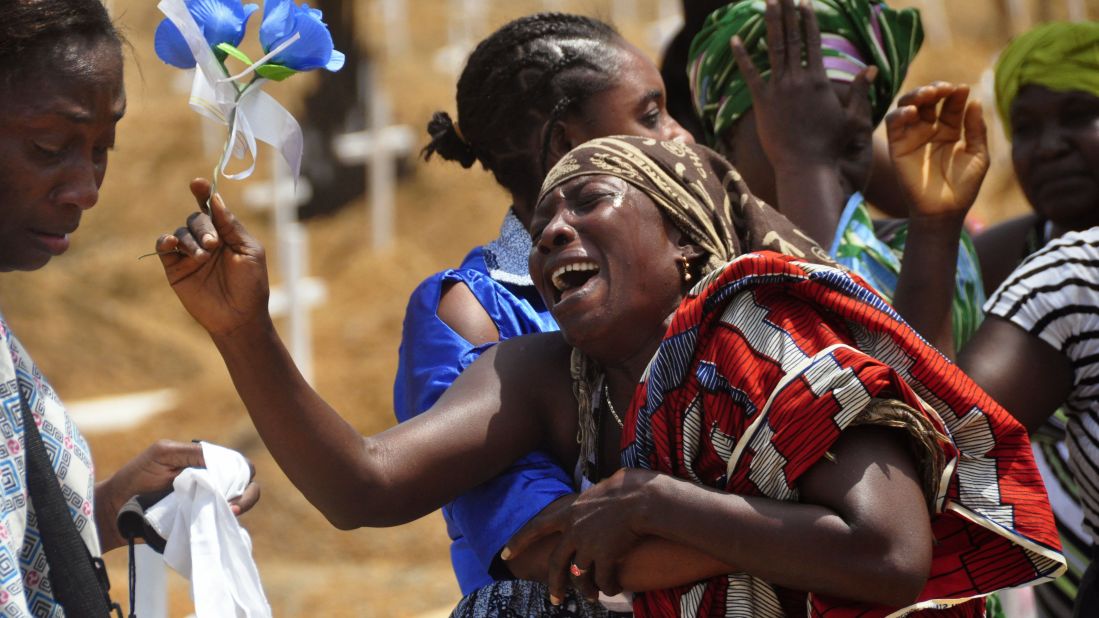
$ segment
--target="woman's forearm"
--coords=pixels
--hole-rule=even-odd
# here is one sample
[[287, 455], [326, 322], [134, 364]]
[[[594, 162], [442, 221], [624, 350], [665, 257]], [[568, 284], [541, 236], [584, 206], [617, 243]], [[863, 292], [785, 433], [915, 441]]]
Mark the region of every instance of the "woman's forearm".
[[544, 435], [540, 405], [550, 398], [541, 388], [508, 388], [504, 385], [524, 383], [528, 375], [544, 375], [539, 384], [551, 384], [553, 372], [541, 362], [548, 357], [538, 345], [555, 341], [521, 341], [491, 348], [468, 368], [429, 411], [374, 436], [364, 437], [317, 394], [301, 375], [268, 318], [214, 339], [240, 396], [267, 448], [296, 487], [338, 528], [397, 525], [428, 514], [468, 490], [500, 473], [514, 460], [539, 446]]
[[691, 547], [772, 584], [858, 601], [899, 607], [912, 603], [924, 587], [931, 564], [931, 532], [923, 495], [904, 442], [883, 429], [857, 428], [848, 430], [833, 450], [837, 463], [821, 461], [798, 483], [803, 502], [789, 502], [720, 492], [665, 475], [650, 485], [652, 490], [640, 515], [639, 531]]
[[953, 334], [952, 312], [960, 237], [963, 227], [964, 217], [947, 215], [939, 217], [914, 217], [909, 220], [908, 235], [894, 299], [894, 306], [911, 327], [949, 358], [955, 355]]
[[359, 507], [372, 504], [371, 490], [381, 490], [381, 471], [375, 465], [374, 455], [363, 436], [324, 401], [301, 375], [269, 319], [265, 318], [241, 328], [226, 336], [213, 336], [214, 342], [222, 356], [236, 388], [267, 448], [286, 475], [314, 506], [336, 527], [349, 529], [368, 523]]
[[[660, 537], [650, 536], [643, 538], [622, 557], [618, 572], [618, 582], [622, 589], [635, 592], [664, 589], [686, 584], [716, 576], [736, 572], [735, 568], [698, 549]], [[548, 577], [547, 566], [550, 562], [550, 556], [560, 540], [559, 533], [546, 536], [506, 563], [511, 574], [518, 578], [546, 582]]]

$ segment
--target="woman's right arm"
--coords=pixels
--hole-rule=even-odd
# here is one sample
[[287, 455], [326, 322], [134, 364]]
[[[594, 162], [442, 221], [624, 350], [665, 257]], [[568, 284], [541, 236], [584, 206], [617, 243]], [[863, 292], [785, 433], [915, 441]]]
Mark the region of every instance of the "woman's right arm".
[[[543, 391], [557, 387], [551, 376], [569, 372], [548, 370], [543, 366], [555, 344], [553, 336], [536, 337], [492, 349], [463, 373], [430, 412], [378, 435], [364, 438], [306, 383], [278, 336], [267, 310], [268, 286], [263, 250], [216, 196], [212, 204], [212, 218], [197, 213], [174, 235], [163, 236], [156, 243], [168, 280], [186, 309], [209, 332], [262, 439], [290, 480], [338, 528], [397, 525], [428, 513], [469, 488], [495, 475], [519, 456], [539, 446], [542, 435]], [[528, 375], [546, 375], [541, 388], [507, 388], [505, 384], [528, 384]], [[207, 181], [194, 181], [191, 189], [201, 204], [210, 190]]]

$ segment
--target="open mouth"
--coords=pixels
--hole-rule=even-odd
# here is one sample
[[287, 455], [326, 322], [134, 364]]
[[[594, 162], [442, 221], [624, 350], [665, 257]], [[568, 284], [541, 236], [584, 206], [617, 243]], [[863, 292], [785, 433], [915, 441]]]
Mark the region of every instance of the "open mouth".
[[586, 261], [567, 264], [556, 268], [551, 275], [551, 281], [555, 289], [555, 301], [560, 301], [572, 292], [581, 288], [599, 272], [599, 266], [593, 262]]

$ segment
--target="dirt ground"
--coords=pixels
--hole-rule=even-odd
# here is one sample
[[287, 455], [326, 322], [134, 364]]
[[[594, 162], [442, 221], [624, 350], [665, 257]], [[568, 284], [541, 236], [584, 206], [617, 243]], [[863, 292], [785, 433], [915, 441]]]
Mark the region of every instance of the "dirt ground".
[[[216, 158], [202, 150], [200, 121], [178, 87], [178, 71], [160, 63], [152, 52], [152, 34], [160, 16], [151, 0], [114, 0], [113, 8], [132, 45], [127, 76], [129, 104], [98, 208], [89, 213], [69, 252], [38, 273], [9, 273], [0, 278], [0, 308], [64, 399], [74, 400], [168, 387], [181, 391], [183, 404], [133, 430], [89, 435], [101, 479], [158, 437], [210, 440], [243, 451], [255, 464], [264, 489], [261, 504], [241, 519], [254, 538], [256, 560], [276, 616], [417, 616], [444, 613], [460, 596], [449, 567], [445, 529], [437, 513], [403, 527], [337, 532], [303, 499], [273, 462], [251, 426], [212, 344], [176, 302], [155, 259], [137, 260], [161, 234], [175, 229], [193, 208], [185, 188], [190, 177], [208, 174]], [[331, 216], [309, 222], [310, 271], [327, 283], [329, 300], [313, 312], [316, 388], [364, 434], [392, 426], [391, 391], [404, 306], [413, 287], [426, 275], [457, 263], [470, 247], [493, 238], [507, 200], [488, 174], [437, 161], [416, 163], [398, 190], [397, 236], [391, 250], [378, 254], [370, 249], [369, 213], [363, 198]], [[409, 1], [411, 48], [402, 58], [384, 59], [378, 2], [362, 2], [358, 15], [361, 40], [377, 53], [397, 122], [413, 125], [419, 134], [434, 109], [454, 111], [453, 76], [433, 70], [431, 59], [446, 37], [448, 11], [458, 3], [446, 0]], [[907, 87], [942, 78], [979, 85], [981, 76], [1006, 38], [992, 0], [947, 3], [905, 1], [898, 4], [946, 6], [952, 45], [929, 39], [908, 78]], [[986, 224], [1026, 209], [1012, 180], [1001, 133], [992, 125], [995, 163], [973, 216]], [[481, 36], [511, 18], [543, 8], [543, 1], [492, 2]], [[657, 15], [657, 0], [637, 1], [638, 23], [617, 24], [627, 37], [656, 54], [643, 24]], [[305, 75], [267, 89], [292, 110], [319, 75]], [[560, 9], [610, 17], [611, 0], [560, 0]], [[274, 241], [266, 214], [239, 208], [237, 213], [269, 247]], [[173, 577], [171, 595], [172, 616], [185, 616], [191, 607], [185, 582]], [[108, 556], [117, 598], [125, 598], [125, 551]], [[263, 177], [222, 184], [228, 203], [238, 203], [242, 187]], [[1044, 3], [1053, 16], [1064, 15], [1062, 3]], [[1090, 16], [1099, 15], [1099, 0], [1088, 1]], [[262, 149], [260, 169], [273, 152]], [[298, 117], [307, 132], [310, 119]]]

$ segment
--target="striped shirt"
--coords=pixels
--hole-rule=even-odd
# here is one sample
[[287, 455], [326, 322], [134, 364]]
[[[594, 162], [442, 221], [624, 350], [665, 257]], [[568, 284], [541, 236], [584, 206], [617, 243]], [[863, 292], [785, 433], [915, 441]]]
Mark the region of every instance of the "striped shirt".
[[1067, 436], [1070, 469], [1079, 487], [1085, 515], [1085, 528], [1094, 541], [1099, 540], [1099, 226], [1085, 231], [1069, 233], [1051, 242], [1025, 260], [991, 297], [986, 305], [986, 312], [1008, 320], [1057, 349], [1073, 364], [1073, 388], [1063, 406], [1068, 413]]

